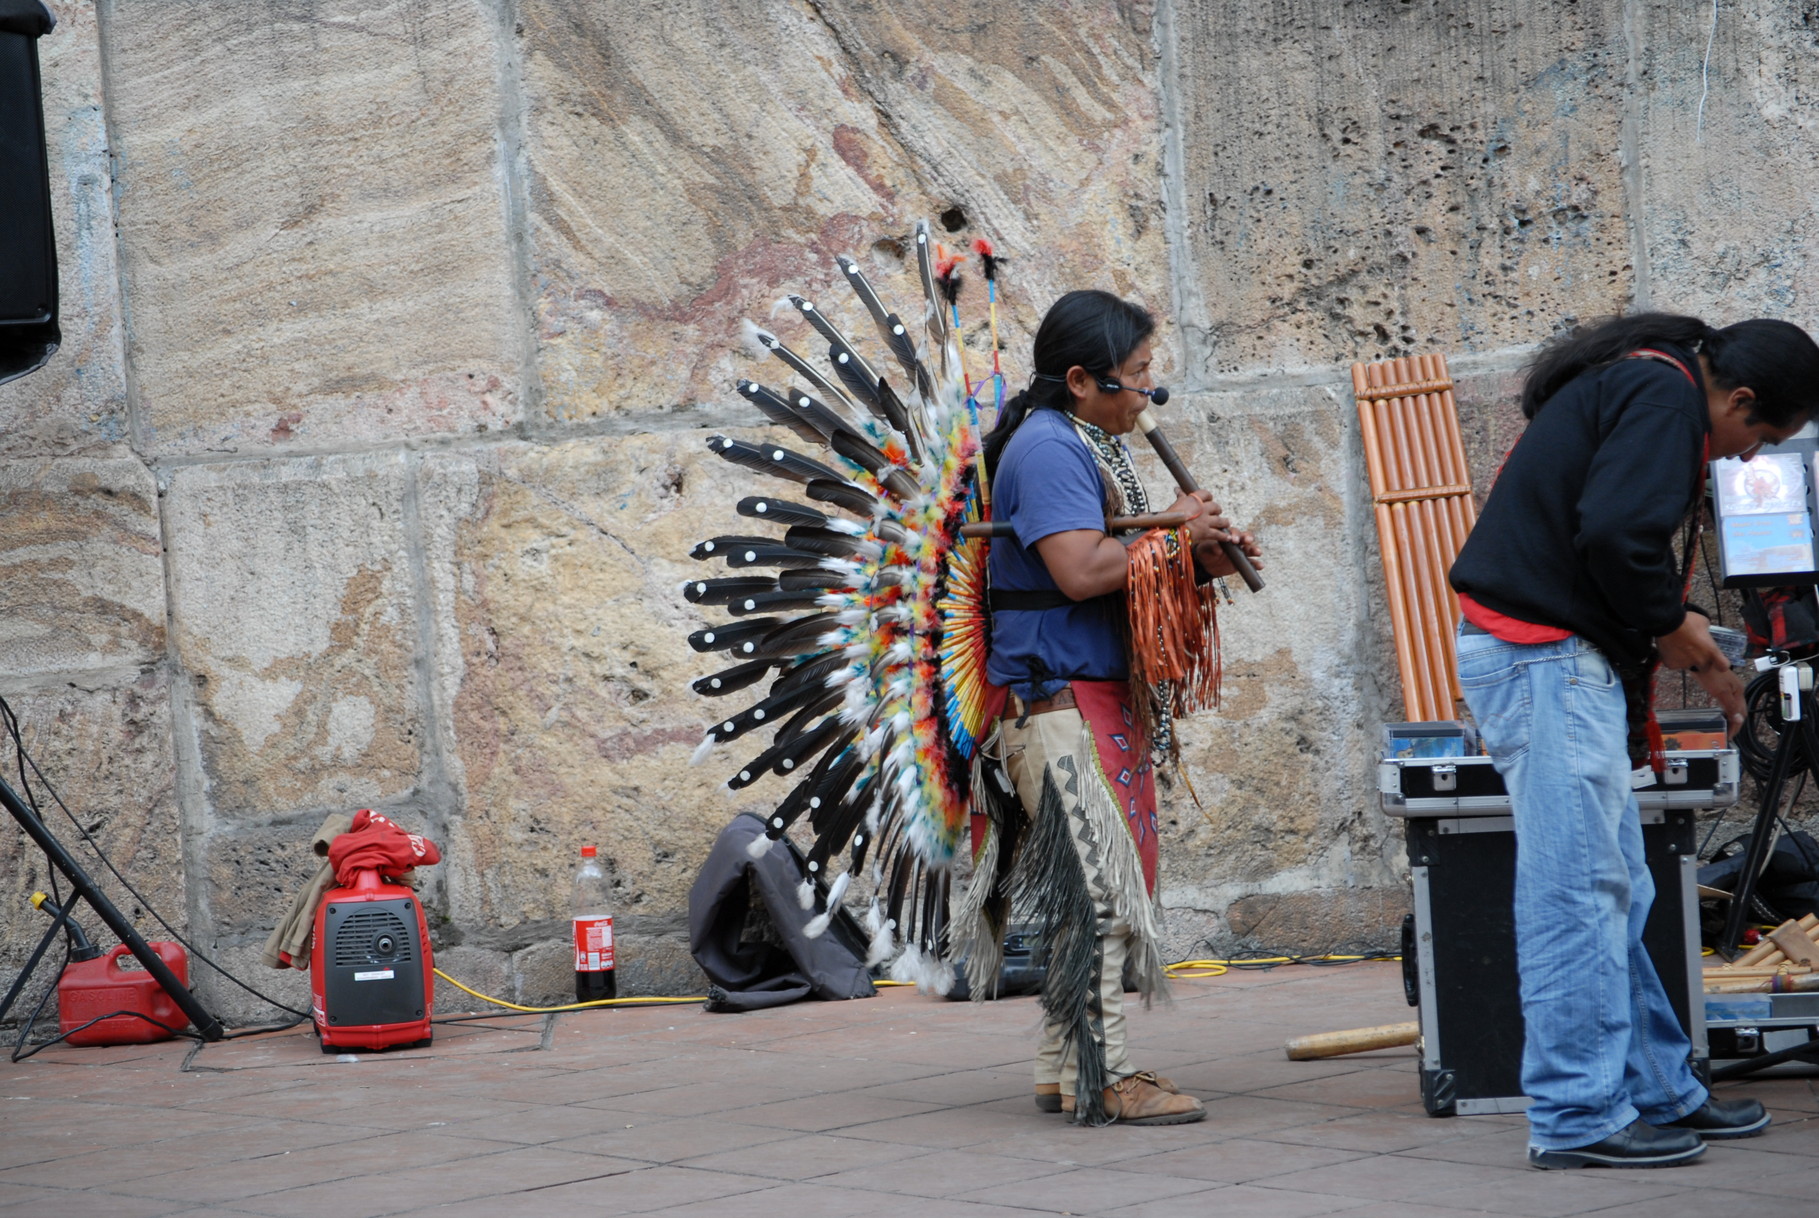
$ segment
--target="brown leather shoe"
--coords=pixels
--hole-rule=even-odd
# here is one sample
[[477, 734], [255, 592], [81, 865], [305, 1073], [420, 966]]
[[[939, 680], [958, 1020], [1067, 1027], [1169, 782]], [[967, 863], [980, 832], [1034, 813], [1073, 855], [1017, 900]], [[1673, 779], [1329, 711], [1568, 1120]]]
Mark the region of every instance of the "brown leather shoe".
[[[1112, 1121], [1133, 1125], [1161, 1125], [1191, 1123], [1204, 1119], [1206, 1112], [1202, 1103], [1194, 1098], [1162, 1090], [1151, 1080], [1156, 1077], [1146, 1072], [1130, 1076], [1105, 1089], [1103, 1095], [1105, 1110]], [[1062, 1095], [1062, 1112], [1073, 1113], [1076, 1107], [1073, 1095]]]
[[[1047, 1113], [1073, 1112], [1071, 1100], [1064, 1106], [1059, 1083], [1037, 1083], [1034, 1092], [1034, 1101], [1038, 1110]], [[1143, 1071], [1134, 1076], [1148, 1081], [1158, 1089], [1169, 1094], [1180, 1094], [1178, 1087], [1170, 1079], [1148, 1071]]]

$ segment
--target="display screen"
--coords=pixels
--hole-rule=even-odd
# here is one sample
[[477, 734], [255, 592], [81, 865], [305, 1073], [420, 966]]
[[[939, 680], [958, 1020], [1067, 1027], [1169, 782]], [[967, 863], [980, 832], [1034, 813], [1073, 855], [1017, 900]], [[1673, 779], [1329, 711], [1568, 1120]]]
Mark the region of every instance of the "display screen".
[[1712, 462], [1712, 482], [1724, 581], [1729, 586], [1766, 586], [1805, 583], [1814, 580], [1816, 562], [1812, 491], [1819, 479], [1810, 445], [1793, 443], [1779, 450], [1762, 452], [1750, 459], [1727, 458]]

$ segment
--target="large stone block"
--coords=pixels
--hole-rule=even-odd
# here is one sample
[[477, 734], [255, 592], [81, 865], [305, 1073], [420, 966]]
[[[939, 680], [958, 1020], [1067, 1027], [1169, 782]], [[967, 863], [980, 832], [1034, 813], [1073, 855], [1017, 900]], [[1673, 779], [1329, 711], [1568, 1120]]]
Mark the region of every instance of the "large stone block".
[[355, 809], [402, 796], [419, 782], [423, 752], [422, 687], [418, 676], [416, 608], [406, 530], [406, 458], [397, 454], [182, 467], [171, 474], [167, 493], [176, 642], [188, 689], [209, 807], [218, 816], [253, 823], [281, 813]]
[[[682, 997], [705, 996], [708, 982], [689, 952], [685, 934], [655, 932], [639, 927], [636, 919], [616, 925], [617, 955], [617, 994], [621, 997]], [[512, 954], [510, 971], [518, 1002], [535, 1005], [558, 1005], [575, 1001], [575, 980], [572, 942], [559, 934]]]
[[[915, 218], [946, 218], [937, 234], [958, 244], [984, 234], [1009, 258], [1000, 317], [1015, 367], [1046, 304], [1066, 288], [1098, 285], [1165, 305], [1169, 289], [1162, 241], [1156, 71], [1147, 11], [1098, 1], [1008, 6], [973, 0], [942, 6], [806, 5], [776, 0], [731, 9], [703, 1], [638, 0], [605, 7], [582, 0], [526, 0], [521, 7], [530, 203], [538, 279], [539, 359], [551, 416], [565, 420], [730, 398], [741, 318], [763, 319], [784, 289], [798, 289], [825, 307], [861, 342], [876, 338], [830, 262], [836, 253], [856, 256], [908, 319], [918, 315], [914, 272], [902, 274], [904, 243]], [[974, 259], [963, 301], [975, 376], [990, 357], [981, 280]]]
[[[579, 846], [594, 843], [614, 870], [615, 914], [676, 919], [685, 908], [687, 887], [719, 830], [742, 804], [722, 788], [736, 757], [724, 752], [698, 768], [687, 763], [715, 709], [688, 690], [688, 682], [717, 666], [688, 648], [684, 636], [703, 619], [676, 591], [682, 579], [705, 569], [686, 556], [695, 541], [735, 527], [731, 507], [750, 480], [706, 451], [703, 433], [673, 433], [549, 446], [501, 445], [477, 453], [433, 455], [423, 463], [422, 516], [441, 662], [437, 697], [450, 722], [449, 769], [463, 808], [448, 830], [449, 915], [469, 943], [510, 946], [513, 929], [567, 916]], [[743, 801], [760, 805], [779, 794], [753, 791]]]
[[490, 6], [475, 0], [338, 0], [301, 9], [275, 2], [221, 5], [112, 0], [103, 11], [126, 289], [133, 319], [129, 343], [144, 444], [158, 454], [323, 445], [410, 435], [478, 432], [514, 423], [520, 411], [522, 338], [501, 174], [496, 25]]
[[1397, 885], [1373, 888], [1316, 889], [1289, 893], [1258, 894], [1238, 900], [1227, 912], [1231, 935], [1270, 949], [1300, 953], [1356, 950], [1366, 946], [1380, 949], [1397, 945], [1399, 924], [1413, 905], [1408, 887]]
[[[1376, 725], [1393, 713], [1394, 670], [1386, 665], [1372, 605], [1383, 596], [1350, 387], [1317, 386], [1187, 395], [1168, 405], [1165, 428], [1186, 463], [1239, 526], [1255, 532], [1265, 551], [1265, 591], [1253, 595], [1237, 580], [1228, 581], [1236, 602], [1219, 610], [1225, 687], [1221, 705], [1182, 723], [1183, 762], [1202, 807], [1164, 769], [1161, 809], [1165, 905], [1192, 924], [1192, 910], [1220, 916], [1232, 901], [1250, 893], [1300, 887], [1374, 886], [1395, 882], [1396, 841], [1371, 796]], [[1162, 498], [1171, 481], [1151, 456], [1139, 454], [1153, 498]]]
[[1621, 152], [1626, 48], [1621, 5], [1503, 1], [1465, 6], [1439, 0], [1394, 4], [1259, 6], [1234, 0], [1186, 0], [1174, 20], [1178, 66], [1171, 79], [1183, 142], [1184, 311], [1196, 370], [1203, 375], [1257, 366], [1318, 365], [1426, 350], [1481, 350], [1534, 341], [1572, 318], [1612, 312], [1627, 302], [1632, 289]]
[[[147, 940], [168, 940], [170, 936], [148, 911], [147, 903], [181, 932], [188, 928], [183, 837], [178, 811], [167, 683], [155, 671], [123, 685], [90, 689], [73, 684], [6, 691], [27, 749], [49, 786], [33, 775], [33, 786], [47, 826]], [[24, 900], [33, 891], [52, 887], [43, 856], [9, 817], [0, 816], [0, 886], [12, 897], [0, 903], [0, 984], [7, 985], [50, 921]], [[96, 945], [109, 950], [118, 940], [85, 905], [74, 915]], [[83, 841], [84, 828], [144, 900], [128, 891]], [[55, 950], [38, 972], [38, 984], [49, 984], [60, 956]], [[10, 740], [5, 747], [6, 782], [19, 789]], [[53, 788], [76, 819], [74, 824], [49, 795]], [[59, 891], [67, 896], [71, 890], [58, 876]]]
[[0, 454], [11, 456], [92, 452], [123, 444], [128, 434], [117, 260], [112, 207], [108, 139], [103, 112], [103, 75], [94, 5], [86, 0], [57, 4], [58, 27], [38, 43], [59, 279], [61, 347], [46, 366], [28, 377], [0, 387]]
[[136, 459], [67, 458], [0, 462], [0, 563], [8, 576], [0, 593], [0, 668], [11, 678], [114, 666], [146, 667], [164, 659], [166, 613], [157, 492], [152, 474]]
[[1638, 215], [1647, 241], [1652, 306], [1700, 315], [1719, 325], [1754, 316], [1780, 317], [1811, 328], [1819, 321], [1819, 265], [1811, 241], [1819, 194], [1819, 170], [1813, 158], [1811, 99], [1819, 84], [1819, 37], [1811, 8], [1788, 0], [1718, 7], [1655, 1], [1638, 6], [1638, 37], [1649, 49], [1641, 76], [1643, 199]]

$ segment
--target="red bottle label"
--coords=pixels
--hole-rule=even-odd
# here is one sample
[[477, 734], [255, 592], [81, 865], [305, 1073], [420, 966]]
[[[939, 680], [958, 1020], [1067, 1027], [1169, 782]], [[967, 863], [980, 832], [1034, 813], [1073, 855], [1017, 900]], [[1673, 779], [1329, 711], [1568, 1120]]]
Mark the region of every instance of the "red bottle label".
[[614, 946], [612, 920], [610, 916], [573, 919], [575, 950], [575, 972], [590, 972], [614, 969]]

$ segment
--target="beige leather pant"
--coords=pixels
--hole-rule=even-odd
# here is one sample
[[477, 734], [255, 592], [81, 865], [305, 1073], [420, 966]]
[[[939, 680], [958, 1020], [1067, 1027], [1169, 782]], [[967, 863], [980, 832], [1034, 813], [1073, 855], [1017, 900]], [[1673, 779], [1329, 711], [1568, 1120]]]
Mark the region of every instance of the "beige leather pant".
[[[1115, 914], [1113, 897], [1102, 864], [1104, 852], [1082, 810], [1082, 783], [1103, 781], [1094, 755], [1080, 755], [1084, 724], [1077, 708], [1066, 708], [1028, 716], [1020, 727], [1016, 718], [1008, 716], [1002, 722], [1002, 742], [1007, 772], [1030, 816], [1039, 815], [1045, 768], [1058, 791], [1096, 917], [1096, 956], [1097, 994], [1088, 1003], [1089, 1022], [1095, 1050], [1103, 1056], [1106, 1085], [1135, 1073], [1127, 1055], [1123, 975], [1133, 930], [1128, 920]], [[1074, 1092], [1079, 1071], [1079, 1045], [1067, 1043], [1064, 1026], [1045, 1020], [1035, 1062], [1036, 1083], [1059, 1083], [1064, 1095]]]

